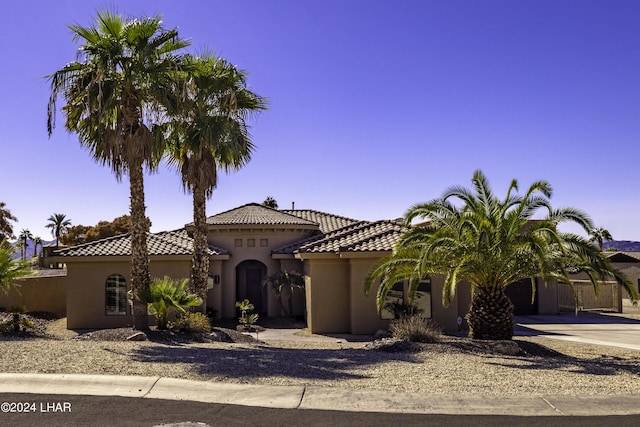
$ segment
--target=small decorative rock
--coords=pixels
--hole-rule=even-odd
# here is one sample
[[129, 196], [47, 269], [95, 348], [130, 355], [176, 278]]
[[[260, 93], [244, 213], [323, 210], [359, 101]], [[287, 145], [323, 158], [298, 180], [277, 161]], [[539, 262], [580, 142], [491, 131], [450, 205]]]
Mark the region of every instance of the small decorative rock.
[[221, 342], [223, 341], [223, 335], [219, 332], [215, 331], [211, 331], [213, 332], [209, 333], [209, 337], [212, 341]]
[[143, 341], [147, 340], [147, 337], [145, 333], [143, 332], [138, 332], [126, 337], [126, 341]]

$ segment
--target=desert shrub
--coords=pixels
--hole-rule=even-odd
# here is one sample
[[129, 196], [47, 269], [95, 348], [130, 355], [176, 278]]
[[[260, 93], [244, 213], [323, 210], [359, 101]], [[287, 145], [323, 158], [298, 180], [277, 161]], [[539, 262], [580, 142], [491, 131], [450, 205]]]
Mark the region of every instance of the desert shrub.
[[11, 314], [11, 318], [1, 323], [0, 324], [0, 331], [7, 332], [19, 332], [22, 330], [24, 331], [28, 329], [35, 329], [35, 322], [24, 317], [23, 316], [27, 311], [25, 306], [17, 305], [6, 309], [6, 312]]
[[436, 322], [430, 319], [423, 319], [415, 315], [413, 316], [408, 316], [395, 320], [390, 323], [390, 331], [393, 337], [398, 339], [405, 340], [412, 342], [429, 343], [437, 342], [438, 338], [442, 335], [442, 330]]
[[182, 314], [186, 313], [188, 308], [196, 307], [202, 304], [202, 300], [196, 295], [188, 292], [186, 289], [189, 279], [175, 280], [165, 275], [163, 279], [152, 279], [150, 286], [139, 294], [138, 299], [143, 302], [148, 304], [149, 311], [155, 316], [158, 329], [167, 329], [169, 316], [174, 312]]
[[246, 300], [236, 302], [236, 307], [241, 310], [241, 317], [239, 317], [239, 321], [243, 328], [247, 330], [251, 329], [253, 324], [257, 322], [259, 315], [255, 313], [251, 314], [247, 313], [255, 309], [254, 305], [250, 303], [249, 299], [244, 299]]
[[209, 318], [204, 314], [200, 312], [186, 312], [181, 315], [173, 322], [168, 322], [169, 329], [195, 333], [205, 333], [211, 331], [211, 324]]

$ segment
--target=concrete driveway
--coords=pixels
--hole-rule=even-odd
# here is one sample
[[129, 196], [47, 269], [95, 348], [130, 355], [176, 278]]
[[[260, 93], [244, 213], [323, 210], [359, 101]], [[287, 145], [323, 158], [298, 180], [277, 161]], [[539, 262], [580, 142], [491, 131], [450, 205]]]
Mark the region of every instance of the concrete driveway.
[[542, 336], [548, 338], [631, 349], [640, 351], [640, 320], [633, 317], [637, 316], [627, 316], [615, 313], [581, 312], [577, 315], [572, 314], [523, 316], [515, 316], [514, 336]]

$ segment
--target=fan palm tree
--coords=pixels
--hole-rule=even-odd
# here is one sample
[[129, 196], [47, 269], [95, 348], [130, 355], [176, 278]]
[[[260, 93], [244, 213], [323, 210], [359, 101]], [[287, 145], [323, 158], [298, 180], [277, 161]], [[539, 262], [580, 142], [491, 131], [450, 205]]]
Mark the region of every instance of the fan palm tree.
[[39, 245], [42, 250], [42, 247], [43, 241], [41, 237], [37, 236], [34, 236], [32, 242], [33, 240], [34, 248], [33, 256], [35, 259], [38, 255], [38, 247]]
[[56, 250], [59, 246], [59, 242], [61, 235], [65, 234], [72, 225], [71, 220], [67, 219], [65, 214], [54, 213], [47, 219], [48, 223], [45, 227], [51, 229], [52, 236], [56, 238]]
[[0, 289], [5, 293], [9, 292], [9, 290], [16, 286], [15, 279], [27, 276], [33, 273], [29, 263], [23, 260], [13, 260], [12, 257], [15, 249], [6, 239], [0, 241]]
[[[174, 77], [181, 67], [182, 57], [178, 52], [190, 44], [179, 38], [177, 30], [164, 30], [159, 16], [131, 20], [105, 11], [98, 14], [95, 24], [91, 26], [69, 25], [75, 41], [80, 41], [79, 58], [49, 76], [51, 91], [48, 109], [48, 130], [50, 136], [55, 125], [56, 103], [58, 96], [62, 96], [66, 104], [63, 108], [66, 119], [65, 126], [68, 131], [78, 134], [80, 143], [87, 148], [96, 161], [111, 168], [118, 180], [128, 173], [130, 189], [130, 210], [132, 222], [131, 241], [132, 262], [131, 267], [131, 286], [134, 294], [149, 287], [149, 267], [147, 243], [148, 225], [145, 212], [143, 172], [145, 166], [152, 170], [156, 167], [164, 149], [154, 138], [150, 130], [153, 124], [165, 117], [169, 103], [179, 101], [170, 91], [175, 88]], [[146, 306], [134, 298], [134, 328], [148, 329]]]
[[589, 241], [593, 243], [597, 243], [598, 246], [601, 251], [603, 250], [603, 244], [605, 241], [609, 241], [613, 240], [611, 233], [607, 230], [601, 227], [597, 227], [599, 228], [595, 228], [589, 232], [590, 237]]
[[177, 167], [181, 175], [184, 190], [193, 194], [194, 227], [193, 231], [194, 247], [191, 276], [191, 285], [206, 306], [207, 281], [209, 268], [206, 215], [206, 199], [210, 197], [217, 184], [218, 168], [227, 172], [239, 169], [250, 160], [253, 148], [246, 121], [250, 113], [265, 109], [265, 99], [246, 89], [246, 73], [234, 67], [223, 59], [212, 56], [190, 57], [186, 68], [184, 85], [188, 93], [187, 100], [181, 104], [181, 111], [177, 118], [164, 126], [155, 127], [157, 134], [166, 139], [169, 150], [169, 162]]
[[[552, 192], [551, 186], [545, 181], [534, 182], [523, 195], [517, 195], [518, 185], [516, 179], [511, 182], [504, 201], [495, 196], [482, 172], [477, 170], [472, 178], [473, 190], [457, 186], [448, 189], [441, 198], [411, 207], [404, 216], [408, 229], [399, 239], [392, 255], [380, 261], [365, 280], [367, 293], [378, 278], [382, 278], [377, 293], [378, 311], [382, 308], [387, 293], [395, 283], [408, 279], [410, 299], [414, 296], [421, 278], [431, 274], [444, 275], [443, 301], [446, 306], [451, 302], [458, 284], [463, 281], [470, 283], [473, 295], [470, 310], [466, 317], [472, 337], [482, 339], [511, 339], [513, 332], [513, 305], [505, 293], [506, 286], [523, 279], [530, 279], [533, 289], [535, 277], [571, 284], [568, 274], [582, 272], [587, 274], [596, 291], [601, 281], [612, 278], [624, 287], [634, 301], [638, 297], [635, 288], [627, 277], [610, 263], [596, 247], [580, 236], [558, 231], [558, 225], [562, 223], [575, 223], [588, 233], [593, 227], [591, 219], [581, 211], [571, 208], [553, 209], [549, 202]], [[413, 221], [421, 217], [425, 222], [410, 227]], [[533, 219], [540, 210], [545, 214], [542, 219]]]
[[156, 319], [158, 329], [167, 329], [168, 322], [170, 314], [175, 311], [184, 314], [187, 308], [194, 307], [201, 305], [203, 301], [197, 295], [188, 293], [185, 289], [189, 279], [184, 279], [180, 281], [174, 280], [167, 276], [162, 279], [154, 279], [151, 283], [149, 288], [138, 294], [141, 301], [149, 306], [150, 311]]
[[[288, 317], [293, 317], [292, 298], [293, 292], [297, 289], [304, 289], [305, 285], [304, 276], [296, 272], [279, 271], [272, 275], [267, 277], [264, 284], [270, 286], [274, 292], [282, 309]], [[285, 306], [282, 300], [282, 295], [286, 296], [288, 310]]]
[[15, 238], [13, 231], [13, 227], [11, 223], [17, 221], [17, 220], [6, 207], [6, 205], [4, 202], [0, 202], [0, 242], [4, 239], [11, 239]]
[[28, 242], [33, 239], [32, 233], [27, 229], [22, 229], [18, 237], [18, 247], [20, 248], [21, 252], [21, 258], [22, 260], [26, 260], [27, 254]]

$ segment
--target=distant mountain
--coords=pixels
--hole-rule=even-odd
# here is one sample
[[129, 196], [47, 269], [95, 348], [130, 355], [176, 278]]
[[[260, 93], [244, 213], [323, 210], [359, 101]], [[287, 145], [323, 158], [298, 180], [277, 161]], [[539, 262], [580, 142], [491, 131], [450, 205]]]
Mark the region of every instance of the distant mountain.
[[619, 240], [621, 241], [612, 240], [614, 241], [607, 241], [603, 243], [603, 249], [615, 248], [619, 251], [626, 252], [640, 252], [640, 242], [634, 241]]
[[[28, 259], [32, 258], [34, 249], [34, 245], [32, 241], [28, 239], [27, 244], [27, 249], [26, 253]], [[16, 248], [16, 250], [12, 256], [12, 260], [13, 258], [15, 260], [20, 259], [21, 253], [20, 255], [20, 250]], [[55, 243], [55, 239], [50, 241], [43, 241], [42, 245], [52, 244], [50, 243]], [[12, 244], [15, 248], [17, 245], [17, 241], [12, 243]], [[40, 247], [38, 247], [38, 252], [40, 251]]]

